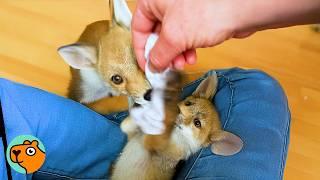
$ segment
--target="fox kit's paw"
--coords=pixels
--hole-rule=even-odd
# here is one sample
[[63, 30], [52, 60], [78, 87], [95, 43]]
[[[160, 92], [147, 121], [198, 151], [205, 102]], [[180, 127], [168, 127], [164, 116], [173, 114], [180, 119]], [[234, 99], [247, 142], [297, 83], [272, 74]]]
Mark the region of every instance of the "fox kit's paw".
[[154, 135], [162, 134], [165, 129], [164, 124], [164, 118], [163, 103], [158, 103], [158, 101], [163, 101], [163, 96], [164, 95], [158, 94], [163, 92], [153, 91], [152, 94], [151, 102], [142, 106], [136, 108], [132, 108], [130, 111], [130, 115], [134, 121], [140, 128], [145, 134], [149, 134]]
[[136, 134], [139, 130], [137, 124], [130, 118], [132, 117], [128, 117], [121, 123], [120, 127], [123, 132], [126, 133], [129, 139]]
[[162, 135], [147, 135], [145, 136], [144, 137], [144, 147], [149, 151], [153, 152], [160, 151], [164, 149], [168, 146], [169, 140], [169, 138]]

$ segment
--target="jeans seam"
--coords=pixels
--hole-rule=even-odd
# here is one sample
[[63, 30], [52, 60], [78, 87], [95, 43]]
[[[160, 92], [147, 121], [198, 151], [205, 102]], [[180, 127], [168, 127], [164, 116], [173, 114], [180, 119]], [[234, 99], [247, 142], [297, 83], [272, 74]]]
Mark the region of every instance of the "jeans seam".
[[117, 116], [114, 117], [117, 119], [121, 119], [129, 114], [123, 114], [125, 113], [121, 114]]
[[234, 94], [234, 90], [235, 90], [233, 86], [232, 87], [233, 83], [230, 80], [230, 78], [225, 76], [226, 75], [221, 74], [220, 76], [224, 78], [228, 84], [229, 88], [231, 92], [231, 95], [229, 101], [229, 106], [227, 115], [226, 120], [222, 128], [225, 129], [229, 121], [232, 107], [233, 105]]
[[37, 172], [49, 175], [56, 176], [60, 178], [74, 179], [76, 179], [69, 176], [63, 175], [62, 175], [55, 173], [45, 171], [39, 170]]
[[[285, 136], [284, 141], [284, 145], [282, 151], [282, 158], [280, 166], [280, 170], [279, 179], [282, 179], [284, 172], [284, 168], [286, 160], [286, 156], [287, 156], [285, 152], [287, 152], [288, 146], [288, 142], [289, 140], [288, 135], [289, 137], [290, 121], [290, 113], [289, 108], [287, 111], [289, 114], [289, 118], [286, 124]], [[288, 107], [288, 105], [286, 106]]]
[[111, 118], [107, 116], [104, 116], [104, 118], [105, 118], [109, 121], [117, 125], [118, 125], [122, 124], [116, 121], [117, 120], [122, 119], [127, 116], [129, 115], [125, 113], [122, 114], [118, 115], [117, 114], [113, 115], [112, 116]]
[[[56, 172], [50, 172], [42, 170], [38, 170], [37, 172], [44, 174], [55, 176], [62, 178], [72, 179], [83, 180], [87, 180], [89, 179], [94, 180], [107, 179], [105, 178], [87, 178], [89, 177], [78, 178], [66, 175], [62, 175]], [[61, 172], [63, 172], [62, 170]], [[64, 173], [66, 173], [65, 171]]]
[[197, 161], [200, 157], [200, 156], [202, 153], [203, 149], [201, 149], [196, 158], [191, 167], [187, 173], [184, 179], [186, 180], [189, 179], [188, 177], [193, 169], [193, 168]]
[[117, 125], [119, 125], [121, 124], [115, 121], [116, 120], [106, 118], [107, 120]]

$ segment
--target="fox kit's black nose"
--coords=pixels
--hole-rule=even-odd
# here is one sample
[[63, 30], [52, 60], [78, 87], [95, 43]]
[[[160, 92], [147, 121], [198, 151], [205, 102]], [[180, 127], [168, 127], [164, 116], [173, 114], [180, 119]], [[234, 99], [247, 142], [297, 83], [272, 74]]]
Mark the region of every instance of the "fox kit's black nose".
[[13, 152], [12, 150], [13, 154], [15, 154], [17, 157], [21, 152], [21, 150], [13, 150]]
[[148, 101], [152, 100], [151, 99], [152, 89], [151, 89], [147, 90], [147, 91], [144, 95], [144, 99]]
[[133, 108], [136, 108], [142, 106], [140, 104], [136, 103], [134, 103]]

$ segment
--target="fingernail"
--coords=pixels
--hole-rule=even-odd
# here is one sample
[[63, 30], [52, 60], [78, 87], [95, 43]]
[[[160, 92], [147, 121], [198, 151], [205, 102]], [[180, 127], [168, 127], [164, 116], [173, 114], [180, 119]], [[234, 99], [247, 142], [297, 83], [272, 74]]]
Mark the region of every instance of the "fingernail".
[[153, 64], [151, 62], [149, 63], [148, 63], [150, 71], [153, 73], [158, 73], [158, 72]]
[[175, 67], [177, 70], [184, 70], [184, 66], [181, 66], [179, 65]]
[[151, 53], [150, 55], [150, 59], [148, 65], [149, 63], [149, 67], [152, 72], [157, 73], [155, 72], [159, 73], [163, 71], [163, 69], [158, 68], [163, 66], [161, 62], [156, 58], [153, 57]]
[[149, 67], [149, 68], [152, 73], [160, 73], [164, 71], [163, 69], [156, 68], [156, 66], [154, 66], [154, 65], [150, 60]]

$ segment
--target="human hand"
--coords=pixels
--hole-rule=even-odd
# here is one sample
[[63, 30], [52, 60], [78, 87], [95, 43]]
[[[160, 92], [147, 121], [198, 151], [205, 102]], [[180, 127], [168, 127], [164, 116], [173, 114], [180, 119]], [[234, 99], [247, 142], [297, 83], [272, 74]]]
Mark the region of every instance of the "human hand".
[[263, 0], [204, 0], [200, 1], [192, 0], [139, 0], [133, 18], [132, 26], [133, 40], [133, 44], [137, 58], [138, 63], [142, 70], [145, 68], [144, 48], [147, 39], [152, 32], [159, 33], [159, 40], [150, 53], [151, 65], [155, 70], [160, 71], [164, 70], [171, 64], [178, 69], [182, 69], [185, 63], [192, 64], [196, 63], [196, 48], [202, 48], [217, 45], [230, 38], [244, 38], [249, 36], [257, 31], [267, 29], [285, 27], [294, 25], [316, 23], [320, 22], [320, 0], [285, 0], [281, 1], [275, 0], [271, 0], [267, 1]]
[[201, 48], [216, 45], [233, 36], [236, 25], [234, 13], [227, 13], [229, 12], [233, 12], [234, 5], [226, 5], [231, 1], [220, 1], [204, 0], [200, 2], [193, 0], [139, 0], [133, 18], [132, 26], [133, 38], [133, 43], [139, 66], [144, 69], [146, 61], [144, 57], [145, 46], [147, 39], [152, 32], [158, 32], [160, 38], [150, 53], [151, 64], [156, 70], [161, 71], [165, 69], [171, 64], [177, 69], [182, 69], [186, 63], [193, 64], [196, 62], [196, 48]]
[[[165, 114], [164, 109], [164, 92], [166, 88], [168, 74], [170, 70], [168, 69], [161, 73], [154, 73], [150, 71], [147, 61], [145, 69], [146, 76], [153, 90], [151, 94], [151, 99], [148, 103], [144, 104], [139, 107], [133, 108], [129, 111], [132, 118], [144, 133], [147, 134], [157, 135], [162, 134], [165, 128], [164, 125]], [[151, 34], [148, 38], [145, 49], [145, 58], [148, 59], [150, 51], [154, 46], [159, 37], [155, 34]]]

